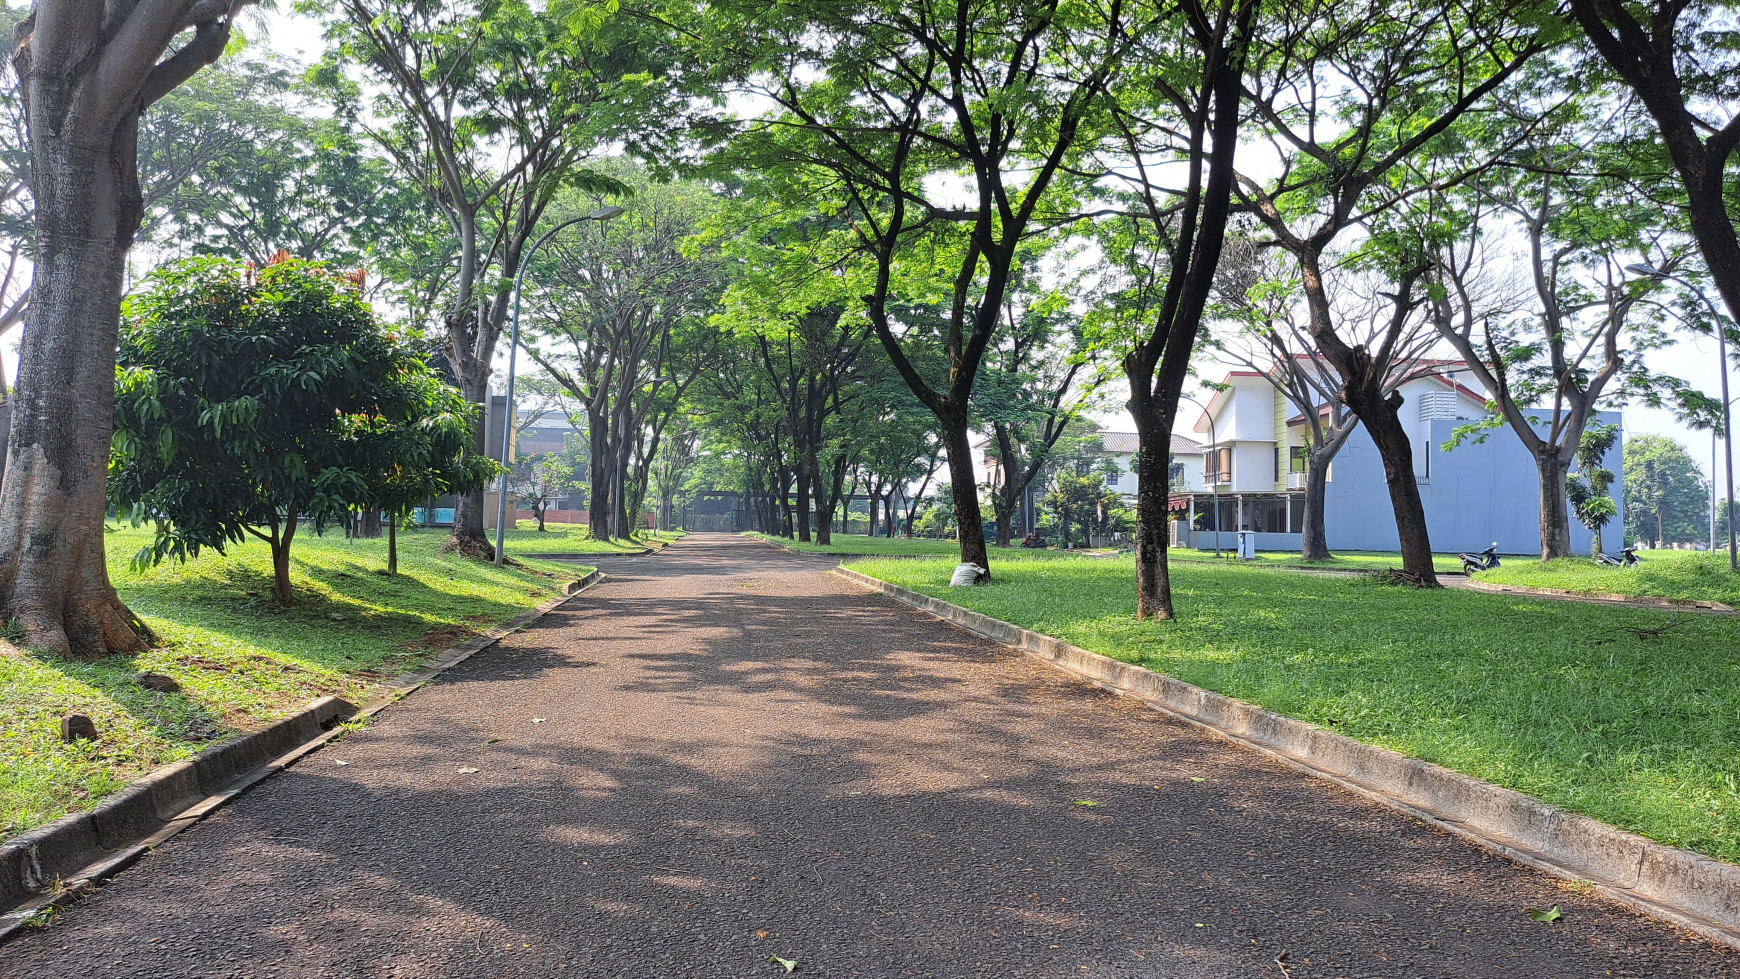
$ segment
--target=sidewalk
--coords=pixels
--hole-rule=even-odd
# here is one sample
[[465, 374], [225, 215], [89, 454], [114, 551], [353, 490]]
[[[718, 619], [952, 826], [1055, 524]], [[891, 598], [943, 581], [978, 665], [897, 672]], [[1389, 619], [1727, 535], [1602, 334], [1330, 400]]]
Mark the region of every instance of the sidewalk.
[[[48, 929], [0, 952], [2, 976], [779, 976], [770, 955], [797, 961], [798, 975], [1062, 977], [1546, 977], [1740, 975], [1740, 957], [1513, 864], [834, 578], [825, 568], [735, 536], [695, 535], [653, 557], [597, 559], [611, 579], [387, 711], [370, 727], [320, 751], [143, 861]], [[1539, 924], [1526, 912], [1556, 906], [1562, 920]]]

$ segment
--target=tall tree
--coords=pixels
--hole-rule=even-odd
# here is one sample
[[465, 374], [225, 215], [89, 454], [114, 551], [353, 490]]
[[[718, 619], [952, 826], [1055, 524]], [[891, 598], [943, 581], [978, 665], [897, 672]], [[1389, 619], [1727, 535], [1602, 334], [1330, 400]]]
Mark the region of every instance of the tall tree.
[[[1460, 196], [1473, 200], [1446, 208], [1462, 239], [1438, 248], [1432, 275], [1439, 288], [1430, 306], [1437, 332], [1451, 345], [1483, 387], [1497, 413], [1457, 434], [1507, 425], [1536, 461], [1542, 560], [1571, 556], [1571, 511], [1565, 483], [1599, 408], [1637, 399], [1660, 403], [1684, 383], [1649, 370], [1644, 354], [1673, 342], [1648, 295], [1649, 289], [1624, 271], [1640, 256], [1669, 271], [1681, 264], [1661, 226], [1661, 212], [1612, 179], [1588, 174], [1599, 170], [1597, 138], [1568, 131], [1573, 125], [1587, 133], [1596, 120], [1578, 117], [1539, 131], [1506, 156], [1508, 166], [1470, 181]], [[1502, 232], [1520, 232], [1522, 254], [1503, 247]], [[1521, 267], [1521, 282], [1507, 281], [1509, 270]]]
[[[457, 263], [442, 314], [447, 340], [446, 357], [464, 395], [478, 405], [486, 400], [495, 351], [508, 316], [514, 276], [544, 214], [564, 186], [620, 191], [620, 184], [581, 166], [598, 148], [625, 131], [656, 87], [635, 72], [645, 66], [646, 47], [622, 35], [639, 31], [638, 20], [611, 16], [604, 6], [573, 0], [534, 5], [518, 0], [478, 0], [458, 5], [432, 0], [388, 4], [377, 0], [343, 0], [334, 7], [304, 1], [299, 8], [324, 17], [335, 46], [321, 72], [334, 95], [352, 101], [345, 109], [361, 120], [362, 90], [343, 73], [348, 66], [361, 67], [376, 93], [365, 117], [381, 120], [367, 132], [392, 159], [401, 177], [419, 187], [447, 220]], [[460, 498], [452, 534], [463, 550], [486, 553], [482, 489]], [[479, 426], [473, 450], [483, 454], [485, 434]]]
[[1633, 533], [1660, 546], [1703, 540], [1709, 532], [1709, 486], [1692, 457], [1681, 443], [1671, 437], [1655, 435], [1636, 435], [1626, 439], [1623, 452], [1623, 485], [1626, 522]]
[[[721, 70], [749, 79], [746, 85], [774, 108], [735, 136], [732, 158], [771, 175], [787, 198], [817, 210], [845, 208], [854, 247], [867, 256], [874, 272], [862, 299], [873, 330], [894, 367], [919, 400], [936, 415], [947, 452], [960, 529], [961, 561], [988, 566], [969, 432], [971, 397], [989, 344], [1000, 326], [1004, 298], [1021, 244], [1067, 214], [1055, 201], [1054, 185], [1094, 132], [1102, 92], [1147, 23], [1127, 19], [1124, 4], [1076, 5], [1050, 0], [881, 0], [868, 3], [837, 0], [714, 0], [702, 7], [703, 44], [727, 55]], [[902, 315], [915, 304], [944, 310], [935, 338], [909, 334]], [[946, 357], [947, 375], [926, 377], [915, 364], [914, 345], [933, 341]]]
[[1162, 21], [1142, 37], [1142, 50], [1124, 70], [1119, 96], [1105, 102], [1117, 138], [1106, 170], [1129, 181], [1124, 219], [1107, 223], [1102, 239], [1112, 273], [1098, 317], [1107, 342], [1123, 352], [1122, 366], [1131, 390], [1129, 406], [1138, 433], [1138, 513], [1136, 534], [1137, 618], [1174, 619], [1168, 560], [1171, 434], [1226, 237], [1243, 107], [1242, 85], [1261, 6], [1254, 0], [1215, 0], [1155, 6]]
[[22, 90], [34, 215], [31, 327], [23, 337], [4, 485], [0, 490], [0, 606], [24, 628], [26, 644], [80, 656], [139, 649], [145, 644], [143, 625], [120, 601], [108, 578], [104, 554], [105, 480], [113, 421], [115, 357], [125, 262], [144, 213], [136, 159], [140, 114], [222, 54], [244, 0], [141, 0], [104, 6], [81, 0], [39, 0], [14, 30], [13, 62]]
[[[1404, 163], [1422, 153], [1551, 42], [1537, 27], [1544, 14], [1535, 0], [1483, 0], [1454, 6], [1398, 5], [1382, 0], [1312, 0], [1282, 8], [1256, 59], [1249, 91], [1253, 107], [1281, 164], [1274, 177], [1240, 176], [1243, 203], [1298, 265], [1313, 343], [1341, 378], [1340, 399], [1360, 418], [1380, 452], [1400, 540], [1404, 572], [1423, 584], [1436, 585], [1430, 541], [1398, 391], [1386, 389], [1383, 355], [1393, 350], [1352, 341], [1340, 330], [1328, 297], [1325, 260], [1339, 236], [1371, 223], [1425, 188], [1397, 178]], [[1399, 326], [1425, 271], [1423, 245], [1402, 233], [1368, 255], [1387, 267], [1395, 283]]]
[[1638, 98], [1655, 123], [1684, 191], [1685, 216], [1712, 278], [1732, 317], [1740, 320], [1740, 238], [1737, 234], [1731, 183], [1736, 151], [1740, 146], [1740, 114], [1732, 81], [1737, 65], [1734, 27], [1735, 4], [1718, 0], [1569, 0], [1569, 13], [1585, 33], [1602, 61]]

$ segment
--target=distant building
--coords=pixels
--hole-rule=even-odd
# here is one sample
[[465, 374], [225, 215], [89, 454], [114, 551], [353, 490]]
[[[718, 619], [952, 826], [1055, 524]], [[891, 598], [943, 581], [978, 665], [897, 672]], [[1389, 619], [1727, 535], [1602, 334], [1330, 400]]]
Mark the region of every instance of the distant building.
[[[1305, 481], [1305, 448], [1310, 430], [1305, 412], [1326, 407], [1293, 405], [1263, 374], [1252, 371], [1231, 371], [1191, 428], [1204, 437], [1201, 471], [1203, 489], [1174, 494], [1169, 505], [1181, 525], [1173, 534], [1177, 545], [1203, 548], [1232, 547], [1236, 530], [1256, 531], [1259, 550], [1297, 550], [1301, 545]], [[1539, 553], [1539, 483], [1533, 458], [1508, 426], [1495, 427], [1480, 444], [1467, 439], [1453, 451], [1442, 448], [1456, 427], [1486, 417], [1485, 396], [1457, 381], [1454, 361], [1422, 361], [1399, 389], [1432, 544], [1437, 551], [1481, 550], [1496, 540], [1504, 553]], [[1325, 504], [1326, 531], [1331, 549], [1392, 551], [1400, 548], [1381, 457], [1363, 426], [1356, 429], [1329, 467]], [[1591, 533], [1572, 519], [1572, 548], [1587, 554]], [[1623, 538], [1623, 512], [1604, 529], [1604, 540], [1617, 546]], [[1622, 439], [1605, 460], [1606, 469], [1621, 472]], [[1618, 412], [1601, 412], [1599, 421], [1620, 424]]]

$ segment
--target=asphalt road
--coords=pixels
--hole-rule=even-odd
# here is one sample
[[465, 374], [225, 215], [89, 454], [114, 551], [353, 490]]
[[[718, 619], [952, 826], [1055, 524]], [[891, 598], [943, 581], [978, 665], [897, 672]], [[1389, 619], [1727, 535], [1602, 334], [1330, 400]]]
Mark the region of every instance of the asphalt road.
[[[145, 859], [44, 931], [0, 948], [0, 975], [25, 977], [330, 976], [752, 977], [784, 975], [775, 955], [818, 977], [1448, 977], [1740, 976], [1740, 956], [1550, 879], [833, 578], [822, 561], [793, 558], [738, 538], [701, 536], [653, 557], [608, 561], [610, 580], [384, 712], [371, 727], [319, 751]], [[1557, 905], [1563, 919], [1544, 925], [1526, 912]]]

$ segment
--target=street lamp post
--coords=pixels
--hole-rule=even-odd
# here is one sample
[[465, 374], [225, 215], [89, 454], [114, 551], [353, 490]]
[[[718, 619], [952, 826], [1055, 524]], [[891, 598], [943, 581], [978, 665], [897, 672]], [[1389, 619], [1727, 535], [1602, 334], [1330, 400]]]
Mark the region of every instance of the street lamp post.
[[587, 214], [561, 223], [542, 236], [525, 252], [515, 277], [510, 346], [499, 462], [503, 469], [499, 482], [496, 542], [494, 564], [499, 567], [504, 563], [508, 489], [508, 460], [515, 417], [514, 404], [515, 372], [519, 333], [521, 289], [526, 272], [535, 253], [556, 234], [568, 227], [586, 221], [607, 221], [625, 212], [623, 208], [612, 205], [599, 208]]
[[1740, 572], [1740, 548], [1735, 529], [1733, 452], [1734, 446], [1731, 423], [1731, 404], [1725, 336], [1724, 317], [1712, 301], [1695, 285], [1682, 277], [1661, 271], [1645, 262], [1626, 266], [1627, 271], [1655, 278], [1674, 281], [1684, 286], [1701, 299], [1712, 315], [1718, 346], [1718, 364], [1722, 405], [1722, 430], [1725, 448], [1726, 511], [1731, 571]]

